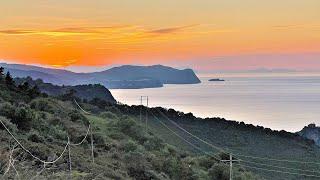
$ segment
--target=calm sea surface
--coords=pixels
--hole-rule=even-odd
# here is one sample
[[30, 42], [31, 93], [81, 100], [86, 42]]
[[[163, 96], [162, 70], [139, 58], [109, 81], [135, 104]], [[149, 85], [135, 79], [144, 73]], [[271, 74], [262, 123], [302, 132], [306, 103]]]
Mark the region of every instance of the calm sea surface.
[[[149, 96], [149, 106], [159, 106], [176, 109], [185, 112], [190, 112], [199, 117], [223, 117], [230, 120], [242, 121], [256, 125], [260, 125], [278, 130], [282, 129], [293, 132], [301, 130], [306, 125], [313, 122], [320, 125], [320, 74], [310, 74], [293, 73], [289, 74], [224, 74], [205, 76], [201, 77], [202, 84], [184, 85], [166, 85], [162, 88], [141, 89], [127, 90], [110, 90], [118, 101], [131, 105], [136, 104], [140, 104], [140, 96]], [[221, 78], [227, 80], [224, 82], [209, 82], [208, 78]]]

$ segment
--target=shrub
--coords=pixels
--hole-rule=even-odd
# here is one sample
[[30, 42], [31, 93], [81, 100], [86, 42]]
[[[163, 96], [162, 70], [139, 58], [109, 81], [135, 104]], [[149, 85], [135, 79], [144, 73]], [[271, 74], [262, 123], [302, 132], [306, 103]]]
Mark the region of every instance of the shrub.
[[87, 126], [89, 123], [89, 122], [86, 117], [76, 110], [71, 111], [68, 115], [69, 116], [71, 121], [76, 122], [76, 121], [85, 123]]
[[147, 180], [148, 179], [155, 179], [149, 175], [151, 174], [149, 173], [148, 173], [151, 167], [151, 164], [144, 158], [145, 156], [144, 154], [135, 152], [129, 152], [131, 153], [127, 153], [124, 158], [128, 172], [129, 176], [133, 177], [135, 179]]
[[[7, 118], [3, 117], [0, 116], [0, 119], [9, 130], [9, 131], [13, 133], [18, 131], [17, 126], [9, 121]], [[2, 124], [0, 124], [0, 128], [1, 130], [5, 130], [5, 129]]]
[[147, 139], [144, 134], [145, 134], [143, 130], [142, 130], [140, 126], [138, 126], [136, 122], [132, 119], [125, 116], [124, 116], [117, 122], [117, 126], [119, 126], [120, 130], [125, 134], [142, 143]]
[[105, 118], [111, 119], [115, 119], [118, 117], [116, 115], [111, 112], [102, 112], [100, 115], [100, 117]]
[[39, 133], [35, 131], [32, 131], [28, 133], [27, 138], [29, 140], [36, 143], [40, 143], [44, 142], [44, 138], [43, 137], [39, 135]]
[[68, 135], [69, 134], [65, 131], [64, 127], [61, 126], [63, 125], [51, 125], [49, 129], [48, 135], [49, 134], [51, 136], [56, 138], [57, 139], [61, 140], [65, 140]]
[[126, 152], [131, 152], [136, 150], [137, 148], [137, 144], [131, 140], [127, 140], [129, 141], [125, 141], [121, 143], [120, 148], [121, 149]]
[[19, 129], [26, 130], [30, 130], [32, 121], [35, 117], [35, 115], [33, 111], [28, 107], [18, 107], [15, 112], [15, 113], [14, 117], [12, 121], [16, 124]]
[[229, 174], [228, 169], [225, 165], [221, 164], [217, 164], [215, 165], [211, 168], [209, 170], [209, 175], [212, 180], [228, 180], [229, 178]]
[[148, 139], [144, 144], [144, 147], [148, 150], [159, 150], [163, 148], [163, 144], [162, 140], [156, 137], [153, 137], [153, 136], [149, 138]]
[[[104, 148], [106, 147], [106, 143], [104, 137], [99, 134], [93, 134], [93, 139], [95, 146], [99, 147]], [[88, 137], [87, 139], [90, 144], [91, 142], [91, 138], [89, 138], [91, 136], [88, 136]]]
[[125, 133], [114, 131], [112, 131], [109, 135], [110, 138], [117, 140], [121, 140], [126, 138], [124, 134]]
[[47, 99], [41, 98], [37, 99], [36, 99], [31, 102], [30, 105], [31, 108], [34, 109], [41, 111], [50, 112], [50, 113], [54, 113], [56, 109], [51, 102], [50, 103]]
[[212, 157], [206, 156], [201, 156], [198, 160], [200, 168], [201, 167], [205, 167], [203, 168], [209, 169], [215, 164], [217, 163], [217, 160]]
[[3, 103], [1, 104], [0, 105], [0, 110], [1, 108], [0, 115], [10, 118], [12, 118], [14, 116], [15, 112], [15, 110], [13, 106], [9, 103]]

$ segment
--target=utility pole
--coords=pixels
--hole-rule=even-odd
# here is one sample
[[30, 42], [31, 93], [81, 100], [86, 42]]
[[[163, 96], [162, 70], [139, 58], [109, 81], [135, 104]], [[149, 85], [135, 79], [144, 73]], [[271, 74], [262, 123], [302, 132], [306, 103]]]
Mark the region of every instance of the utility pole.
[[68, 136], [68, 157], [69, 161], [68, 159], [69, 167], [69, 180], [73, 179], [72, 178], [72, 168], [71, 155], [70, 140]]
[[233, 168], [233, 162], [240, 162], [240, 160], [234, 160], [232, 155], [230, 152], [229, 156], [229, 160], [221, 160], [221, 162], [228, 162], [229, 164], [229, 169], [230, 167], [229, 172], [229, 180], [233, 180], [233, 170], [232, 172]]
[[140, 122], [142, 122], [142, 102], [143, 96], [140, 96]]
[[145, 124], [145, 131], [147, 134], [147, 130], [148, 116], [148, 111], [149, 101], [148, 96], [141, 96], [140, 99], [140, 122], [142, 122], [142, 114], [143, 100], [145, 100], [146, 104], [146, 110], [145, 114], [146, 112], [145, 117], [146, 115]]
[[146, 116], [145, 129], [147, 135], [147, 130], [148, 116], [148, 105], [149, 103], [148, 96], [146, 96], [147, 100], [146, 98], [147, 103], [146, 112]]
[[92, 163], [94, 164], [95, 163], [94, 152], [94, 140], [91, 125], [90, 127], [89, 131], [90, 129], [91, 139], [91, 149]]

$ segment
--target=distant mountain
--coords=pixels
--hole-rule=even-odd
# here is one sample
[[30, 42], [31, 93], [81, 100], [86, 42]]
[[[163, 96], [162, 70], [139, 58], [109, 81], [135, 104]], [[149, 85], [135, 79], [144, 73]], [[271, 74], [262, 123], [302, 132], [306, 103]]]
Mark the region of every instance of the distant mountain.
[[108, 89], [101, 85], [97, 84], [91, 85], [93, 84], [86, 85], [66, 86], [62, 86], [54, 85], [50, 83], [44, 83], [41, 79], [33, 80], [32, 78], [28, 77], [26, 78], [15, 78], [14, 80], [17, 85], [27, 82], [30, 86], [37, 86], [41, 92], [45, 93], [51, 96], [60, 96], [67, 93], [71, 90], [75, 90], [75, 96], [81, 99], [85, 99], [90, 100], [97, 98], [107, 101], [107, 102], [116, 103], [116, 101]]
[[304, 127], [301, 131], [298, 132], [299, 135], [307, 139], [312, 140], [314, 141], [316, 145], [320, 146], [320, 127], [318, 127], [314, 124], [309, 124], [309, 125]]
[[131, 89], [144, 88], [161, 87], [165, 84], [191, 84], [200, 83], [199, 79], [193, 71], [192, 69], [186, 69], [182, 70], [176, 69], [169, 67], [160, 65], [146, 66], [137, 66], [127, 65], [116, 67], [103, 71], [99, 72], [87, 73], [77, 73], [65, 70], [45, 68], [34, 66], [16, 64], [12, 64], [0, 63], [0, 66], [4, 67], [15, 77], [25, 77], [29, 76], [35, 79], [41, 79], [45, 82], [60, 85], [101, 84], [108, 88], [115, 89]]

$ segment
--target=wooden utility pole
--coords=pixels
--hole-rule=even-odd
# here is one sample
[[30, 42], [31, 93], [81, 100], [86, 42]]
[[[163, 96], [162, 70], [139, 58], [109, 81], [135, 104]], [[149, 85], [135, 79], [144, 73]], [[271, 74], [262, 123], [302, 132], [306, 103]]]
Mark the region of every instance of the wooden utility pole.
[[229, 156], [229, 160], [221, 160], [221, 162], [228, 162], [229, 164], [229, 180], [233, 180], [233, 162], [238, 162], [241, 160], [234, 160], [232, 155], [230, 152]]
[[147, 134], [147, 130], [148, 116], [148, 109], [149, 101], [148, 96], [141, 96], [140, 99], [140, 122], [142, 122], [142, 114], [143, 100], [147, 101], [146, 102], [146, 110], [145, 114], [146, 112], [145, 117], [146, 115], [145, 122], [145, 131]]
[[93, 135], [92, 128], [90, 125], [90, 129], [91, 143], [91, 149], [92, 163], [94, 164], [95, 163], [94, 152], [94, 140]]
[[148, 117], [148, 105], [149, 101], [148, 103], [149, 99], [148, 101], [148, 96], [146, 96], [146, 104], [147, 102], [146, 111], [146, 115], [145, 128], [146, 133], [147, 133], [147, 129]]
[[71, 155], [70, 140], [68, 136], [68, 156], [69, 170], [69, 179], [71, 180], [72, 178], [72, 168]]
[[143, 96], [141, 96], [140, 99], [140, 121], [142, 124], [142, 104], [143, 106], [142, 102]]

